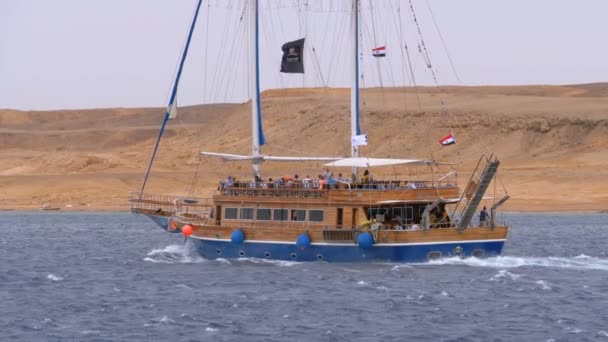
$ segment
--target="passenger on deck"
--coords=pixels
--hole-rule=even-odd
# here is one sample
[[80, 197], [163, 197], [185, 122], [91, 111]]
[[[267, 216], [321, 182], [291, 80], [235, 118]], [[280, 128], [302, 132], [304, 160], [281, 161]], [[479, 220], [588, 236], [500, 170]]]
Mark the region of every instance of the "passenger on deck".
[[301, 188], [302, 186], [302, 181], [297, 174], [295, 174], [293, 180], [293, 186], [297, 188]]
[[322, 175], [323, 179], [327, 182], [332, 176], [332, 173], [329, 168], [326, 168], [325, 172]]
[[337, 180], [340, 182], [347, 182], [345, 178], [344, 178], [342, 173], [339, 173], [338, 176]]
[[394, 226], [396, 230], [402, 230], [404, 229], [403, 224], [402, 218], [398, 215], [396, 215], [391, 219], [392, 223]]
[[436, 212], [436, 208], [434, 208], [429, 214], [429, 223], [431, 228], [435, 228], [436, 227], [435, 223], [437, 222], [437, 216], [438, 216]]
[[486, 209], [485, 205], [479, 215], [479, 226], [482, 227], [487, 227], [487, 223], [488, 215]]
[[234, 186], [234, 179], [232, 176], [228, 176], [226, 180], [223, 184], [223, 189], [225, 189], [227, 195], [231, 195], [231, 191], [228, 189], [233, 186]]
[[319, 175], [318, 178], [318, 185], [319, 183], [318, 188], [320, 189], [324, 189], [325, 187], [326, 181], [322, 175]]
[[371, 178], [369, 171], [369, 170], [366, 169], [364, 172], [362, 179], [362, 182], [367, 184], [368, 183], [370, 182]]
[[447, 228], [451, 226], [451, 222], [448, 214], [446, 208], [445, 210], [445, 205], [443, 205], [439, 207], [439, 222], [438, 226], [443, 228]]
[[306, 175], [304, 179], [303, 180], [303, 187], [306, 189], [310, 189], [312, 186], [312, 180], [309, 175]]
[[267, 188], [274, 188], [274, 182], [272, 178], [270, 178], [268, 179]]
[[234, 182], [233, 177], [230, 176], [229, 175], [224, 183], [224, 187], [226, 188], [230, 187], [234, 185]]

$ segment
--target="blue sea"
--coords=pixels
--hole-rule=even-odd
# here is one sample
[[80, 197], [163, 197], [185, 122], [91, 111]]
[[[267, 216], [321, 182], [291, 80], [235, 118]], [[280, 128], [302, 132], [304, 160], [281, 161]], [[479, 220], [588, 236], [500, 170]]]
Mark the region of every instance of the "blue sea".
[[347, 264], [280, 262], [254, 259], [232, 260], [205, 260], [193, 254], [188, 243], [180, 236], [167, 234], [145, 218], [124, 213], [2, 212], [0, 218], [0, 341], [608, 341], [608, 214], [505, 214], [505, 220], [513, 227], [502, 256], [490, 259], [456, 258], [421, 264], [372, 263], [366, 264]]

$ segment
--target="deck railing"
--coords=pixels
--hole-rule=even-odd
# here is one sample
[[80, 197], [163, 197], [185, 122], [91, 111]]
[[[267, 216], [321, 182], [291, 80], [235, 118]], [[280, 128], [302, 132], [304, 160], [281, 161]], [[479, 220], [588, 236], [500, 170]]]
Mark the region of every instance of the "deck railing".
[[272, 182], [238, 182], [230, 186], [220, 183], [219, 190], [220, 194], [230, 196], [269, 197], [286, 197], [309, 198], [321, 198], [327, 196], [327, 191], [336, 190], [402, 190], [431, 189], [440, 188], [444, 189], [457, 187], [456, 182], [446, 181], [374, 181], [366, 183], [346, 183], [338, 182], [334, 184], [325, 184], [321, 186], [317, 183], [311, 182], [290, 182], [286, 183]]
[[139, 209], [145, 210], [149, 210], [161, 213], [161, 212], [177, 214], [188, 214], [201, 215], [208, 214], [212, 207], [212, 198], [202, 198], [182, 196], [177, 196], [161, 194], [150, 193], [130, 192], [131, 211], [135, 211]]

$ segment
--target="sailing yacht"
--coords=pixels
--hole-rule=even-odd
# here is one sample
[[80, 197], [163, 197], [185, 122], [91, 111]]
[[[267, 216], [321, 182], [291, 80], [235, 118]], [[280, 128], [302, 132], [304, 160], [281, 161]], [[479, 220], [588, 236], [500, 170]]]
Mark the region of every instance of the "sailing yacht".
[[[221, 158], [228, 161], [250, 161], [253, 168], [253, 179], [243, 182], [235, 182], [230, 179], [222, 183], [211, 199], [145, 193], [145, 187], [166, 123], [176, 113], [175, 100], [179, 80], [202, 2], [199, 0], [161, 129], [140, 191], [131, 194], [131, 211], [148, 217], [168, 232], [183, 235], [192, 243], [198, 253], [205, 258], [256, 258], [301, 261], [355, 262], [367, 261], [420, 262], [446, 257], [484, 257], [500, 255], [510, 228], [494, 221], [496, 209], [507, 200], [508, 196], [493, 204], [489, 220], [475, 226], [473, 218], [501, 163], [495, 155], [481, 157], [463, 190], [447, 175], [438, 179], [405, 179], [379, 180], [359, 175], [361, 170], [383, 167], [429, 167], [437, 163], [433, 160], [365, 157], [361, 155], [360, 147], [368, 143], [359, 125], [360, 100], [359, 39], [359, 0], [353, 0], [350, 18], [352, 44], [350, 56], [351, 72], [351, 155], [343, 158], [325, 157], [272, 156], [263, 154], [264, 136], [261, 123], [259, 41], [259, 0], [249, 0], [246, 5], [252, 54], [250, 58], [252, 155], [243, 155], [219, 152], [199, 152], [205, 156]], [[293, 179], [278, 181], [264, 181], [261, 176], [262, 162], [295, 162], [316, 161], [333, 168], [349, 168], [352, 174], [351, 180], [335, 179], [331, 176], [318, 181]], [[301, 50], [296, 49], [303, 42], [282, 47], [285, 53], [284, 63], [299, 63]], [[373, 54], [379, 56], [385, 53], [383, 48]], [[288, 64], [281, 69], [291, 69]]]

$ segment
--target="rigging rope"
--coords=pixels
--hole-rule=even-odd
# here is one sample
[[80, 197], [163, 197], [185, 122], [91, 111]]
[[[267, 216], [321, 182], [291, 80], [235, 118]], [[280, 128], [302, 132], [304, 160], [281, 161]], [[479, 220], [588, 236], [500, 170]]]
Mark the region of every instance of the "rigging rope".
[[453, 72], [459, 84], [463, 84], [457, 72], [453, 62], [446, 44], [440, 29], [428, 0], [426, 0], [426, 4], [431, 15], [431, 17], [435, 26], [442, 44], [445, 51]]
[[150, 159], [148, 167], [143, 180], [140, 192], [140, 197], [142, 193], [143, 194], [155, 157], [158, 150], [159, 144], [168, 120], [169, 120], [171, 112], [171, 108], [174, 104], [176, 98], [179, 82], [188, 51], [191, 40], [195, 26], [202, 2], [202, 0], [199, 0], [196, 6], [195, 14], [194, 14], [185, 47], [182, 56], [180, 63], [179, 69], [175, 80], [171, 96], [159, 133], [157, 140]]

